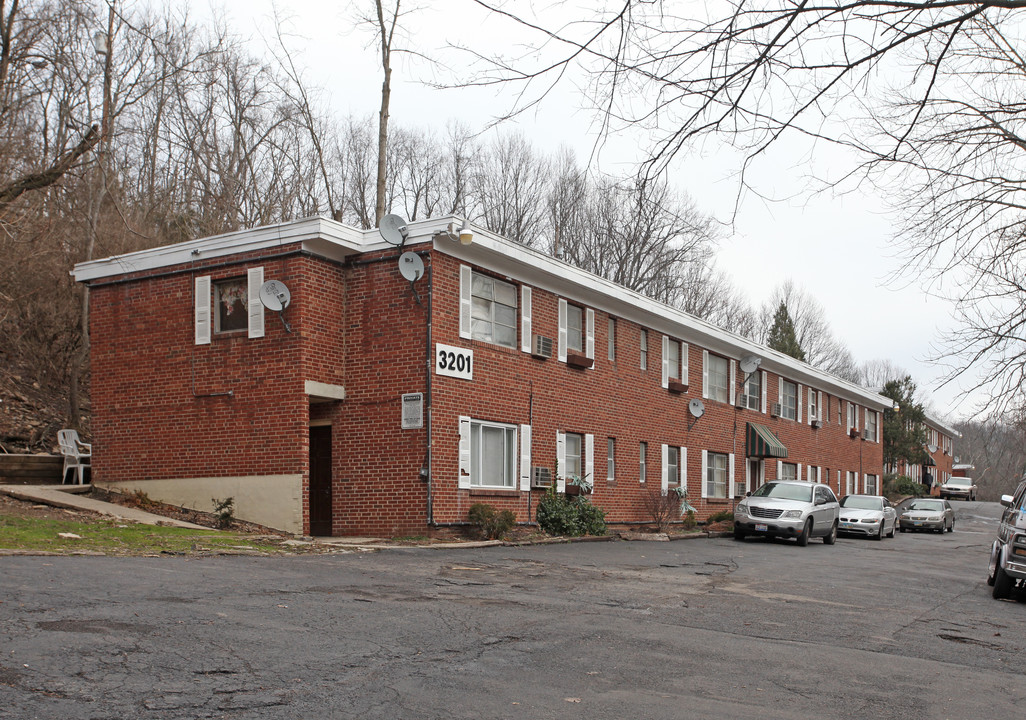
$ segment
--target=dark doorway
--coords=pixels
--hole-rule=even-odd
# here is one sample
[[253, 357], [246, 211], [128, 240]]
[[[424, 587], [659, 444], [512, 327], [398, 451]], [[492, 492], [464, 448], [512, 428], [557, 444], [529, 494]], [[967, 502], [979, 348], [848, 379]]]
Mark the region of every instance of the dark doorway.
[[315, 536], [332, 536], [332, 426], [316, 426], [310, 428], [309, 453], [309, 501], [310, 535]]

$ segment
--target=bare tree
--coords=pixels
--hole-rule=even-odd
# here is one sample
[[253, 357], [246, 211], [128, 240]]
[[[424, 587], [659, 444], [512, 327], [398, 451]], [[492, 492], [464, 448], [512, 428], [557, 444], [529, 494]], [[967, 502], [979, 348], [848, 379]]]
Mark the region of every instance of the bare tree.
[[542, 234], [548, 174], [547, 160], [537, 153], [521, 133], [515, 132], [496, 137], [483, 153], [476, 169], [474, 203], [485, 224], [490, 230], [515, 241], [531, 246], [537, 245]]

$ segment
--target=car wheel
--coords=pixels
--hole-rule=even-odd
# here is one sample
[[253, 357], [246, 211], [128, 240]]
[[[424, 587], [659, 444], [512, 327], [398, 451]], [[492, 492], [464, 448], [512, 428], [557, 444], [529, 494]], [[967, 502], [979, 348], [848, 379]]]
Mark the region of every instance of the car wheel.
[[831, 532], [826, 536], [824, 536], [823, 540], [824, 544], [831, 545], [835, 544], [837, 538], [838, 530], [838, 524], [835, 522], [832, 527]]
[[950, 533], [953, 532], [954, 524], [954, 520], [953, 519], [951, 523], [948, 527], [946, 531]]
[[810, 517], [806, 522], [801, 533], [797, 538], [797, 544], [802, 547], [807, 546], [812, 530], [812, 520]]
[[988, 574], [986, 582], [988, 586], [994, 586], [996, 578], [997, 555], [993, 550], [988, 567]]
[[992, 592], [992, 597], [996, 599], [1006, 599], [1010, 597], [1014, 580], [1004, 571], [999, 562], [995, 570], [995, 574]]
[[743, 530], [734, 529], [733, 534], [734, 540], [738, 541], [742, 541], [746, 538], [746, 534]]
[[899, 530], [901, 533], [905, 533], [906, 532], [906, 528], [902, 526], [899, 526]]
[[884, 522], [882, 519], [877, 533], [873, 537], [874, 540], [879, 541], [883, 540], [884, 532]]
[[890, 530], [887, 535], [888, 538], [893, 538], [895, 535], [895, 525], [892, 525], [891, 529]]

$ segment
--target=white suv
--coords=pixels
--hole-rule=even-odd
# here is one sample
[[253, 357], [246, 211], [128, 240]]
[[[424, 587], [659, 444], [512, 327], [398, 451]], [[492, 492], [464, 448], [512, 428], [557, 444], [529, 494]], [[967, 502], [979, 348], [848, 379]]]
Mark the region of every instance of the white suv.
[[734, 515], [734, 539], [742, 540], [749, 535], [758, 535], [796, 538], [799, 546], [805, 546], [811, 537], [822, 537], [825, 544], [834, 544], [838, 530], [839, 504], [835, 495], [827, 485], [800, 481], [772, 481], [765, 484], [749, 495], [737, 505]]
[[1016, 584], [1026, 585], [1026, 478], [1019, 485], [1013, 495], [1003, 495], [999, 501], [1004, 507], [998, 531], [998, 535], [992, 546], [987, 583], [993, 587], [992, 596], [997, 599], [1004, 599], [1010, 597]]

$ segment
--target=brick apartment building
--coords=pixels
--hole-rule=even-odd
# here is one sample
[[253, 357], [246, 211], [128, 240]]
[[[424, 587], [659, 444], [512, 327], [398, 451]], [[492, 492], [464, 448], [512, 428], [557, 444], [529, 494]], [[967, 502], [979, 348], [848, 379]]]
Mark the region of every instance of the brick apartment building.
[[955, 472], [954, 440], [961, 437], [961, 433], [927, 412], [923, 423], [926, 433], [926, 443], [924, 449], [927, 454], [927, 461], [922, 465], [906, 463], [904, 460], [884, 468], [886, 472], [907, 476], [920, 483], [927, 479], [928, 473], [932, 488], [945, 483], [950, 477], [965, 473]]
[[[466, 522], [469, 506], [481, 501], [514, 511], [519, 522], [531, 522], [546, 481], [563, 490], [567, 477], [582, 476], [593, 484], [591, 501], [604, 509], [610, 524], [649, 523], [644, 496], [682, 485], [701, 520], [772, 478], [798, 478], [824, 482], [839, 493], [880, 491], [882, 471], [881, 412], [891, 400], [479, 228], [468, 245], [453, 240], [454, 217], [410, 223], [402, 248], [385, 242], [376, 230], [363, 231], [316, 217], [81, 264], [74, 275], [91, 289], [93, 477], [96, 484], [144, 491], [152, 498], [210, 511], [213, 499], [234, 498], [236, 516], [286, 530], [319, 535], [411, 535]], [[262, 305], [258, 289], [270, 279], [287, 286], [292, 300], [280, 315]]]

